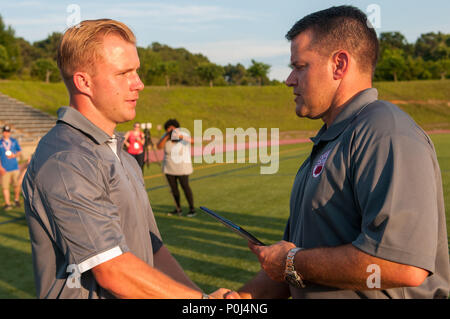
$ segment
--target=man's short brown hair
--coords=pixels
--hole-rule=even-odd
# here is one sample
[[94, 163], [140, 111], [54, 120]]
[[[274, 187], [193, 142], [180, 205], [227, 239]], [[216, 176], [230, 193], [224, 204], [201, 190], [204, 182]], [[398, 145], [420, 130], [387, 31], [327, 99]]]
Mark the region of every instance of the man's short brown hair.
[[57, 57], [57, 63], [65, 83], [68, 84], [68, 80], [70, 80], [75, 72], [80, 71], [84, 71], [89, 72], [93, 75], [95, 71], [93, 68], [94, 62], [101, 58], [99, 51], [104, 37], [109, 34], [114, 34], [119, 36], [128, 42], [136, 44], [136, 39], [132, 31], [124, 24], [118, 21], [107, 19], [100, 19], [96, 20], [87, 20], [83, 21], [79, 24], [68, 29], [64, 34], [59, 45]]
[[291, 41], [298, 35], [307, 30], [311, 30], [313, 34], [313, 39], [311, 45], [314, 48], [321, 54], [328, 55], [337, 50], [346, 50], [355, 57], [362, 72], [373, 74], [377, 63], [379, 46], [378, 39], [375, 31], [368, 21], [367, 17], [362, 11], [355, 7], [351, 6], [337, 6], [316, 12], [306, 16], [297, 22], [286, 34], [286, 38]]

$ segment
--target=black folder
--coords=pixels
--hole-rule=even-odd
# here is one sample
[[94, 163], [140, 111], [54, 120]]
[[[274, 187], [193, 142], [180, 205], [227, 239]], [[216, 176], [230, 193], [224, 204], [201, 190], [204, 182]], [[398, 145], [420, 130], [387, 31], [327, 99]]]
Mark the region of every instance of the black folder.
[[244, 229], [227, 219], [219, 215], [206, 207], [200, 206], [200, 210], [201, 209], [230, 229], [242, 237], [253, 243], [257, 245], [265, 246], [265, 244], [263, 243], [254, 236]]

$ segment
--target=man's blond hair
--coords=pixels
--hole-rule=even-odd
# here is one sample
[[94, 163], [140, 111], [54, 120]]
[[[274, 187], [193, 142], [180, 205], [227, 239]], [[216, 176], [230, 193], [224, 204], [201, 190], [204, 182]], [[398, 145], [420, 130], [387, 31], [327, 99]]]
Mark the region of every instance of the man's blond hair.
[[94, 76], [95, 72], [94, 64], [102, 58], [100, 51], [104, 37], [110, 34], [116, 35], [130, 43], [136, 44], [136, 39], [132, 31], [124, 24], [118, 21], [107, 19], [99, 19], [97, 20], [86, 20], [77, 25], [70, 28], [65, 32], [58, 47], [57, 62], [60, 71], [66, 85], [70, 85], [74, 73], [78, 71], [85, 71]]

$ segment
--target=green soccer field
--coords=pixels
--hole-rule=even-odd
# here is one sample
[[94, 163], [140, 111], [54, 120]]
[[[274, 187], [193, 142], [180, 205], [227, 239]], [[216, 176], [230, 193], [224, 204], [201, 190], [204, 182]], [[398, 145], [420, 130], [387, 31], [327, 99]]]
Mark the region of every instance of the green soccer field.
[[[205, 206], [214, 210], [239, 224], [268, 244], [275, 243], [281, 239], [288, 214], [290, 191], [296, 172], [309, 153], [312, 144], [280, 146], [278, 174], [261, 175], [259, 164], [196, 164], [190, 179], [196, 207]], [[208, 293], [221, 287], [237, 289], [260, 269], [256, 257], [247, 249], [246, 241], [234, 234], [198, 209], [197, 216], [191, 218], [185, 217], [167, 216], [167, 212], [173, 210], [174, 204], [165, 180], [157, 164], [152, 164], [144, 173], [149, 196], [164, 242], [192, 279]], [[30, 244], [28, 230], [23, 215], [23, 208], [6, 212], [0, 209], [0, 298], [35, 298]], [[450, 190], [450, 134], [433, 134], [432, 138], [435, 144], [442, 172], [447, 218], [447, 228], [449, 228]], [[184, 213], [188, 208], [184, 195], [180, 189]]]

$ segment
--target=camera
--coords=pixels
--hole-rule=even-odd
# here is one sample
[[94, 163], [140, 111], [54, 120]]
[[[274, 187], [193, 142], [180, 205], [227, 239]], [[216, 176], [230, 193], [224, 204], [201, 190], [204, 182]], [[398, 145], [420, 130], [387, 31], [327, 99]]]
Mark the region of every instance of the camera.
[[178, 142], [180, 140], [179, 136], [180, 134], [178, 129], [176, 128], [174, 129], [170, 132], [170, 137], [171, 141]]
[[145, 147], [149, 145], [153, 145], [151, 138], [151, 135], [150, 130], [152, 127], [152, 123], [144, 123], [140, 126], [142, 126], [144, 134], [144, 138], [145, 140], [144, 145]]

